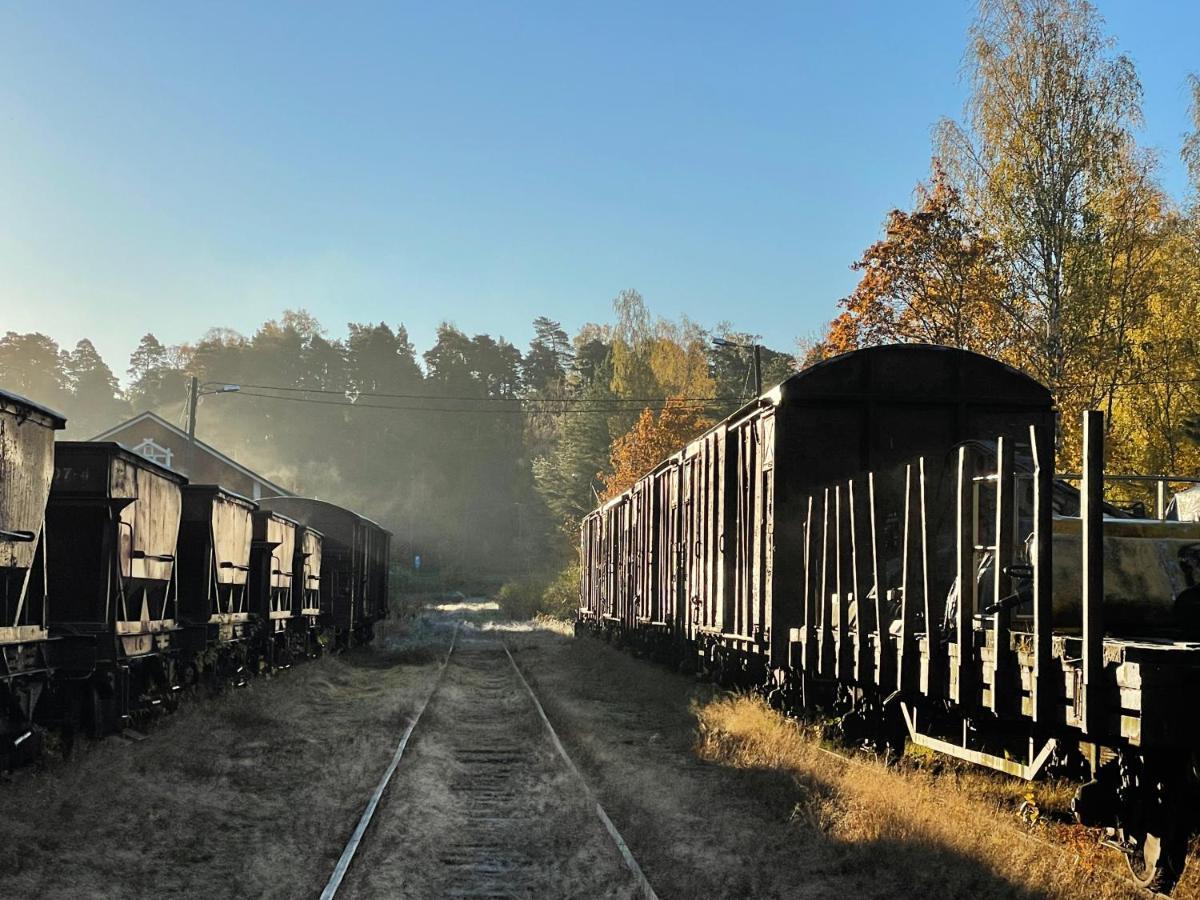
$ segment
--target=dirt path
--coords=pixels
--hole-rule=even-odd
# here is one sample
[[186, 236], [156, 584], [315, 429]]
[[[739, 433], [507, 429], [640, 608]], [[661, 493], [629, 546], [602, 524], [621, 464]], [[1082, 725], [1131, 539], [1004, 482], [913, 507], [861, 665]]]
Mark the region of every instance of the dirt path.
[[441, 683], [427, 709], [342, 889], [346, 897], [630, 898], [637, 895], [636, 884], [578, 782], [557, 753], [499, 639], [464, 628]]

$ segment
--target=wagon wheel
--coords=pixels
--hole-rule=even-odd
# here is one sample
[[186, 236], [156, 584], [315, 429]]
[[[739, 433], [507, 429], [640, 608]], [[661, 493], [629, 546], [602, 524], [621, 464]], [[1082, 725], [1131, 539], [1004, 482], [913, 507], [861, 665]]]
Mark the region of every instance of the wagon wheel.
[[1167, 893], [1173, 888], [1182, 873], [1186, 860], [1188, 835], [1175, 816], [1158, 830], [1161, 834], [1149, 833], [1132, 836], [1136, 841], [1135, 845], [1126, 850], [1125, 855], [1134, 882], [1140, 887], [1154, 893]]

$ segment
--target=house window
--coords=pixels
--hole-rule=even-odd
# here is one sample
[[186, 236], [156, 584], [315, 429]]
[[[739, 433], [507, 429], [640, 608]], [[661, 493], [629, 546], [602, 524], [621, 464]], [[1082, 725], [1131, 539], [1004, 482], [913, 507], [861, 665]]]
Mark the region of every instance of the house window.
[[132, 451], [150, 460], [171, 469], [172, 465], [173, 450], [160, 445], [151, 439], [147, 438], [132, 447]]

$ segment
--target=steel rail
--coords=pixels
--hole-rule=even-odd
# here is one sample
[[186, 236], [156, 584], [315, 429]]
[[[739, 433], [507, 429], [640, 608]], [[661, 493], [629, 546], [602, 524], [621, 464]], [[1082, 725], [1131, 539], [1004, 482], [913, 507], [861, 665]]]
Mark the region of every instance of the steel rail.
[[457, 636], [461, 623], [455, 625], [449, 648], [438, 669], [433, 684], [405, 729], [388, 767], [373, 793], [358, 823], [321, 894], [321, 900], [331, 900], [337, 893], [380, 801], [402, 757], [408, 742], [417, 724], [441, 682], [443, 676], [455, 647]]
[[637, 882], [642, 896], [648, 900], [657, 900], [657, 895], [618, 829], [599, 801], [588, 783], [567, 752], [545, 712], [542, 705], [505, 643], [501, 638], [500, 643], [519, 679], [529, 696], [556, 750], [583, 789], [590, 802], [594, 804], [595, 812], [619, 851], [625, 863]]

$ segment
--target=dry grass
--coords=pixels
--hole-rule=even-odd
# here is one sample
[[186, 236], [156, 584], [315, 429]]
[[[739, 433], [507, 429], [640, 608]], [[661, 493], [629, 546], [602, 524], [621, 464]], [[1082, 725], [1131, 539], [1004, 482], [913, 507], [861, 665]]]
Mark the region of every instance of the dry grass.
[[[780, 716], [757, 697], [724, 696], [693, 707], [698, 723], [697, 754], [709, 761], [736, 768], [782, 772], [795, 780], [796, 800], [793, 816], [849, 848], [898, 845], [978, 859], [1032, 892], [1062, 897], [1116, 898], [1134, 895], [1118, 857], [1097, 843], [1097, 834], [1059, 819], [1070, 799], [1071, 787], [1053, 782], [1031, 784], [919, 756], [892, 767], [863, 754], [847, 759], [822, 747], [817, 729]], [[1037, 809], [1026, 807], [1022, 815], [1022, 804], [1028, 799]]]
[[260, 679], [218, 698], [190, 703], [152, 729], [148, 740], [132, 742], [115, 737], [82, 747], [72, 760], [20, 773], [0, 789], [0, 896], [7, 898], [149, 897], [314, 897], [332, 867], [414, 704], [424, 692], [435, 667], [423, 661], [427, 652], [416, 643], [393, 652], [366, 649], [297, 666], [275, 679]]

